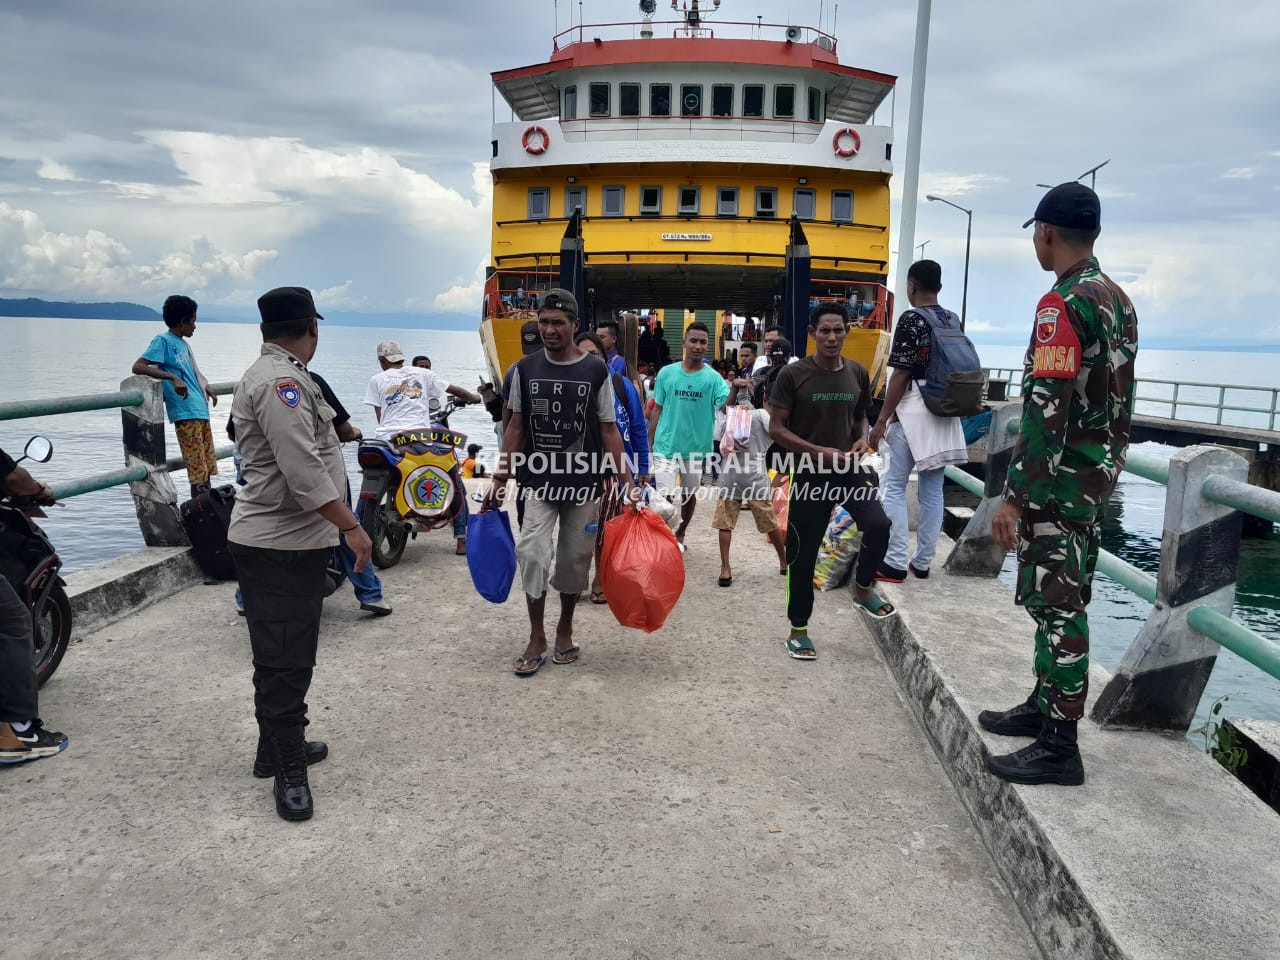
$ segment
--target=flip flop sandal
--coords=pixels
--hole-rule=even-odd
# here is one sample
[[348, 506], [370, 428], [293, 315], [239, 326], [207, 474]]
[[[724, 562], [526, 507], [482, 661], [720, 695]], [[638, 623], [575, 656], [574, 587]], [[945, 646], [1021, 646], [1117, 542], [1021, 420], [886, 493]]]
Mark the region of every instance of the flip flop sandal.
[[729, 577], [719, 577], [717, 581], [719, 587], [731, 587], [733, 580], [732, 576]]
[[[579, 645], [572, 645], [571, 647], [562, 649], [556, 646], [551, 658], [553, 663], [559, 665], [567, 665], [577, 662], [580, 649]], [[571, 659], [563, 659], [571, 655]]]
[[593, 591], [591, 594], [591, 603], [598, 605], [607, 604], [607, 599], [605, 593], [602, 591]]
[[531, 657], [522, 656], [517, 659], [516, 663], [525, 667], [532, 665], [532, 669], [522, 669], [518, 665], [513, 672], [518, 676], [531, 676], [537, 672], [549, 656], [545, 653], [539, 656]]
[[854, 602], [869, 616], [875, 619], [885, 619], [897, 612], [892, 604], [873, 593], [872, 595], [864, 600], [855, 597]]
[[807, 661], [816, 659], [816, 650], [808, 636], [788, 638], [786, 646], [792, 659]]

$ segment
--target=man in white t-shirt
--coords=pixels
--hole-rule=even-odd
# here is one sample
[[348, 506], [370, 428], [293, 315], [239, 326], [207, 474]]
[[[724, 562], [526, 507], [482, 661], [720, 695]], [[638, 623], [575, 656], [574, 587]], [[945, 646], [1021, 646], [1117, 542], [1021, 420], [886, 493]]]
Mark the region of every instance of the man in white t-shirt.
[[[483, 402], [481, 396], [456, 385], [452, 385], [430, 369], [406, 365], [404, 351], [396, 341], [386, 340], [378, 344], [377, 354], [382, 371], [371, 378], [366, 392], [365, 403], [373, 407], [378, 420], [377, 438], [386, 440], [397, 433], [430, 427], [438, 423], [438, 415], [449, 394], [466, 404]], [[453, 520], [457, 555], [465, 555], [468, 510], [464, 497], [463, 508]]]
[[373, 407], [379, 423], [375, 436], [384, 440], [399, 432], [429, 427], [435, 423], [448, 395], [454, 396], [464, 404], [481, 403], [481, 398], [473, 392], [449, 383], [430, 369], [405, 365], [405, 354], [397, 341], [387, 340], [378, 344], [377, 354], [382, 371], [370, 379], [364, 403]]

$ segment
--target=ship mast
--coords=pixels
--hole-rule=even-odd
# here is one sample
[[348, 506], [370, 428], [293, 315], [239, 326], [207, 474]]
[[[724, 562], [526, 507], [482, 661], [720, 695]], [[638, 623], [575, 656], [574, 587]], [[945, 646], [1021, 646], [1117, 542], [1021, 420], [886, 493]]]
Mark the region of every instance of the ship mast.
[[[676, 29], [675, 36], [690, 37], [711, 37], [714, 33], [708, 28], [703, 26], [703, 15], [704, 11], [700, 10], [699, 0], [685, 0], [684, 6], [685, 26]], [[679, 10], [681, 0], [672, 0], [671, 6], [673, 10]], [[718, 11], [722, 0], [712, 0], [713, 6], [713, 11]]]

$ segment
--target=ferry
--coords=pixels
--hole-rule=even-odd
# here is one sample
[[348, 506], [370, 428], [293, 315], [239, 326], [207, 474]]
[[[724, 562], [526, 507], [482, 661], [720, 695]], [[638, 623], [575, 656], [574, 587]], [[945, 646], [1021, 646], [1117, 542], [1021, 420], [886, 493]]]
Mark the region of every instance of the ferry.
[[[577, 296], [583, 330], [624, 314], [662, 335], [676, 360], [686, 325], [700, 319], [711, 330], [714, 356], [732, 360], [743, 339], [758, 339], [768, 324], [779, 324], [801, 356], [813, 352], [806, 333], [809, 309], [819, 301], [848, 302], [855, 321], [844, 352], [865, 365], [878, 389], [884, 385], [893, 307], [887, 284], [895, 77], [840, 62], [836, 36], [812, 26], [715, 20], [721, 0], [672, 0], [673, 19], [657, 20], [657, 0], [641, 0], [638, 21], [575, 25], [555, 35], [548, 61], [492, 73], [494, 111], [490, 163], [493, 186], [492, 245], [483, 298], [480, 334], [493, 383], [522, 355], [519, 332], [549, 288], [562, 286]], [[631, 362], [640, 361], [633, 329], [624, 341]]]

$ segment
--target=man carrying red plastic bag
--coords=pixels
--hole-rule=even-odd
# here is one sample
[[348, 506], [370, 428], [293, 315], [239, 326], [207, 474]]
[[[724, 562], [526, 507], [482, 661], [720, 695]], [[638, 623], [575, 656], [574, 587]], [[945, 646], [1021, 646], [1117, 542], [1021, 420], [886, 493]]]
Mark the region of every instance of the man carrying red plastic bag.
[[[581, 651], [573, 640], [573, 615], [579, 595], [588, 588], [605, 466], [616, 465], [622, 483], [631, 484], [631, 474], [615, 419], [614, 396], [607, 368], [600, 360], [583, 352], [574, 342], [578, 311], [576, 300], [567, 290], [551, 289], [542, 300], [537, 324], [544, 349], [528, 354], [514, 365], [508, 403], [512, 416], [505, 433], [493, 484], [485, 497], [486, 510], [499, 505], [517, 455], [523, 456], [520, 489], [526, 512], [516, 555], [531, 622], [528, 644], [512, 666], [518, 676], [531, 676], [550, 658], [556, 665], [576, 662]], [[561, 610], [551, 651], [543, 624], [547, 587], [559, 593]]]

